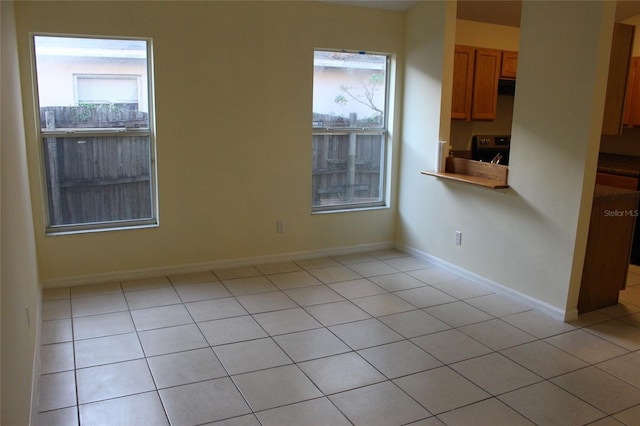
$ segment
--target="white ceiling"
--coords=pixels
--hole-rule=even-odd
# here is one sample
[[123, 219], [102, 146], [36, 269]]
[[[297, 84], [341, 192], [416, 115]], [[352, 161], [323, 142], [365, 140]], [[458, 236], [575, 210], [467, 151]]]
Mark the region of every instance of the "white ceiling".
[[[520, 20], [521, 0], [458, 0], [457, 17], [461, 19], [504, 25], [519, 27]], [[420, 1], [430, 1], [427, 0], [328, 0], [329, 2], [365, 7], [369, 7], [393, 10], [406, 11], [414, 6]], [[617, 0], [616, 21], [620, 21], [636, 15], [640, 14], [640, 0]]]

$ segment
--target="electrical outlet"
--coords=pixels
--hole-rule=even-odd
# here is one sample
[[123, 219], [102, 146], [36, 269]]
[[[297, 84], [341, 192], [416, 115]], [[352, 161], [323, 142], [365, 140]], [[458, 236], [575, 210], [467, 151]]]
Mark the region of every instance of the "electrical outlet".
[[286, 228], [285, 225], [285, 221], [283, 220], [278, 220], [277, 223], [277, 233], [285, 233]]
[[455, 234], [455, 244], [457, 245], [461, 245], [462, 236], [462, 232], [460, 231], [456, 231]]

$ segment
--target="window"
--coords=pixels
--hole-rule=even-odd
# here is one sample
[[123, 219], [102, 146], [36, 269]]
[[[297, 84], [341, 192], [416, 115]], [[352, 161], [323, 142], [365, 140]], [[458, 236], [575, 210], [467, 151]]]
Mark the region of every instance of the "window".
[[48, 226], [46, 232], [53, 233], [100, 230], [137, 226], [151, 226], [157, 224], [152, 73], [151, 41], [142, 39], [93, 38], [66, 36], [34, 35], [33, 40], [39, 121], [38, 132], [42, 146], [43, 174], [46, 185]]
[[115, 75], [75, 75], [76, 104], [138, 104], [140, 96], [139, 89], [139, 76]]
[[313, 101], [313, 124], [312, 211], [323, 211], [384, 206], [385, 157], [387, 141], [387, 119], [389, 60], [387, 55], [316, 50], [314, 56]]

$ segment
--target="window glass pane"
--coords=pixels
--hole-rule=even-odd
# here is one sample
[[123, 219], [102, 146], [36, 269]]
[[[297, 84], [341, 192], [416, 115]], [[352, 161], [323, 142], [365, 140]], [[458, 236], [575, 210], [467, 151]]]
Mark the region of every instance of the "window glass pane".
[[314, 51], [313, 115], [312, 206], [313, 211], [336, 210], [380, 206], [384, 205], [384, 188], [387, 112], [388, 55], [350, 52]]
[[[93, 38], [35, 36], [34, 41], [38, 87], [38, 98], [41, 111], [41, 128], [49, 130], [56, 128], [127, 127], [148, 128], [148, 80], [147, 41], [141, 40], [101, 39]], [[54, 112], [49, 121], [45, 120], [44, 111]]]
[[36, 74], [49, 222], [49, 231], [96, 229], [155, 224], [155, 178], [153, 152], [154, 136], [150, 125], [151, 107], [150, 102], [148, 40], [136, 40], [46, 36], [36, 35], [34, 39]]
[[330, 134], [314, 134], [313, 141], [312, 207], [327, 207], [353, 204], [376, 203], [382, 201], [382, 173], [384, 162], [385, 134]]
[[151, 192], [151, 165], [149, 136], [125, 136], [112, 135], [96, 137], [43, 137], [50, 223], [53, 226], [119, 221], [140, 220], [152, 218]]
[[370, 128], [381, 128], [385, 126], [386, 90], [386, 79], [387, 57], [383, 55], [326, 51], [315, 51], [314, 55], [313, 106], [313, 128], [342, 128], [347, 127]]

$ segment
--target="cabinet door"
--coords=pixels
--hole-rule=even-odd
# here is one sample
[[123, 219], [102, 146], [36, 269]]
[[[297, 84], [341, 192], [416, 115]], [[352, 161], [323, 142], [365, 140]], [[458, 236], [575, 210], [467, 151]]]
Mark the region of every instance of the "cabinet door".
[[498, 82], [500, 75], [501, 50], [477, 48], [476, 53], [473, 90], [473, 98], [471, 118], [475, 120], [495, 120], [497, 107], [497, 98]]
[[452, 108], [451, 119], [457, 119], [470, 120], [471, 116], [472, 93], [473, 83], [474, 62], [475, 58], [475, 48], [466, 46], [456, 46], [454, 56], [453, 84], [452, 101]]
[[617, 23], [614, 27], [607, 87], [603, 120], [602, 135], [619, 135], [622, 129], [623, 115], [627, 82], [630, 65], [635, 26]]
[[627, 86], [627, 90], [625, 104], [624, 121], [624, 125], [629, 126], [640, 126], [640, 57], [634, 57], [632, 60]]
[[503, 51], [502, 53], [501, 74], [501, 78], [508, 79], [516, 79], [517, 64], [518, 56], [518, 52], [512, 51]]
[[625, 288], [636, 218], [631, 215], [613, 216], [608, 212], [616, 211], [621, 212], [634, 212], [638, 207], [638, 199], [623, 196], [610, 198], [595, 198], [593, 203], [578, 303], [578, 313], [583, 313], [614, 305], [618, 302], [619, 291]]

